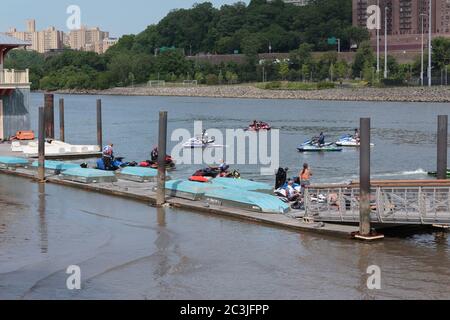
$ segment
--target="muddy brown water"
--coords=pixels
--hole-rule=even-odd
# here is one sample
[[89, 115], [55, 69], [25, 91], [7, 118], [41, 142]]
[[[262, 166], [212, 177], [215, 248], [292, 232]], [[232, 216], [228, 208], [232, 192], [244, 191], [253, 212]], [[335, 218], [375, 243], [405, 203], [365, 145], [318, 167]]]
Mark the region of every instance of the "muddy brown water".
[[[433, 230], [428, 230], [395, 236], [373, 244], [307, 233], [299, 233], [213, 216], [170, 209], [158, 210], [141, 203], [49, 184], [40, 186], [22, 178], [0, 175], [0, 299], [9, 299], [406, 299], [450, 299], [450, 255], [448, 234]], [[81, 268], [82, 290], [70, 292], [66, 286], [66, 268], [74, 264]], [[369, 290], [367, 268], [373, 265], [381, 267], [381, 290]]]

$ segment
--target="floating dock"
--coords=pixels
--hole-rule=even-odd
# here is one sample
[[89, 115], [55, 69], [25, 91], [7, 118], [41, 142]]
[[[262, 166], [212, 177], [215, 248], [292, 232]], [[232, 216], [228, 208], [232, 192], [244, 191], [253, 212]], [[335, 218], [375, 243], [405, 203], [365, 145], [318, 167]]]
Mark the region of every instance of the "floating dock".
[[[287, 229], [289, 230], [315, 232], [340, 237], [351, 238], [354, 233], [358, 231], [358, 227], [352, 226], [318, 222], [305, 222], [301, 219], [297, 219], [285, 214], [269, 214], [247, 210], [246, 208], [232, 207], [225, 203], [216, 204], [200, 197], [195, 201], [196, 196], [191, 194], [191, 199], [175, 197], [169, 190], [167, 193], [167, 204], [174, 208], [202, 213], [217, 215], [250, 222], [263, 224], [269, 226]], [[156, 195], [155, 191], [156, 183], [150, 182], [139, 182], [121, 179], [119, 174], [115, 182], [99, 182], [91, 184], [86, 183], [77, 179], [70, 179], [70, 175], [72, 168], [63, 172], [61, 176], [51, 176], [46, 178], [47, 183], [57, 184], [63, 186], [76, 188], [84, 190], [88, 192], [95, 192], [107, 195], [121, 197], [140, 201], [154, 205], [156, 204]], [[29, 179], [36, 180], [36, 171], [29, 168], [19, 167], [13, 168], [0, 168], [0, 174], [6, 174]], [[205, 190], [200, 188], [200, 183], [198, 189], [198, 194], [205, 195]], [[220, 186], [217, 186], [218, 189], [224, 189]], [[179, 196], [179, 192], [175, 195]]]

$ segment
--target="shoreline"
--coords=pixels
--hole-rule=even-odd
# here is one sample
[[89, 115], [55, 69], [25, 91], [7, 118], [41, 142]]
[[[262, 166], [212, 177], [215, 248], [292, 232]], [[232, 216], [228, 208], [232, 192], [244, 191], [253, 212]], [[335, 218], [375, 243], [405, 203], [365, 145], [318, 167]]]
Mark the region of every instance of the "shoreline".
[[434, 88], [410, 87], [378, 88], [342, 88], [319, 90], [266, 90], [257, 88], [251, 84], [241, 85], [205, 86], [189, 87], [138, 87], [114, 88], [103, 90], [58, 90], [53, 92], [57, 94], [101, 95], [132, 96], [161, 96], [184, 97], [227, 98], [254, 99], [286, 99], [309, 100], [348, 101], [377, 102], [400, 102], [445, 103], [450, 102], [450, 87], [432, 87]]

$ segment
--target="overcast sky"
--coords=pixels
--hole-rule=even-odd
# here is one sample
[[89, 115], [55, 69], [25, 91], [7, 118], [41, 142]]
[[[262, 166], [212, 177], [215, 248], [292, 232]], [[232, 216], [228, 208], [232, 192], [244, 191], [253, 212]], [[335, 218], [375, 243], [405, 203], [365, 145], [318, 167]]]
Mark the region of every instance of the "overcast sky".
[[[158, 22], [163, 17], [171, 10], [177, 8], [189, 8], [195, 3], [206, 2], [199, 0], [163, 0], [159, 1], [151, 0], [55, 0], [10, 0], [7, 5], [2, 6], [0, 22], [0, 32], [5, 32], [11, 27], [15, 27], [20, 31], [26, 31], [25, 20], [32, 18], [36, 20], [37, 29], [40, 30], [52, 26], [67, 32], [66, 21], [69, 16], [66, 12], [69, 5], [78, 5], [81, 9], [81, 17], [83, 25], [92, 26], [97, 26], [106, 31], [110, 31], [112, 36], [120, 36], [124, 34], [137, 33], [143, 30], [150, 24]], [[232, 4], [239, 0], [210, 0], [217, 8], [224, 4]], [[244, 0], [247, 4], [250, 0]]]

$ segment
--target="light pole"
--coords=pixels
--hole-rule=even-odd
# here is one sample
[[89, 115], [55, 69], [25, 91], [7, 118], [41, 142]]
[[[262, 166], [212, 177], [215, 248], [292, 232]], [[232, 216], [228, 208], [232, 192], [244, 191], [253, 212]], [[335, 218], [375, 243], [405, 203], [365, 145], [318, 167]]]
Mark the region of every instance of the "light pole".
[[385, 65], [384, 74], [384, 78], [387, 79], [388, 75], [388, 49], [387, 32], [387, 13], [389, 9], [388, 7], [385, 7], [385, 21], [384, 19], [385, 27]]
[[[381, 14], [379, 14], [377, 18], [378, 19], [377, 24], [377, 32], [376, 30], [377, 38], [377, 76], [379, 79], [380, 67], [380, 26]], [[378, 8], [380, 8], [379, 4], [379, 0], [377, 0], [377, 4]]]
[[422, 35], [421, 54], [421, 71], [420, 75], [421, 85], [422, 87], [424, 84], [424, 19], [426, 15], [427, 14], [422, 13], [421, 15], [420, 13], [421, 19], [421, 31]]
[[432, 85], [432, 39], [432, 0], [429, 0], [429, 45], [428, 52], [429, 56], [428, 67], [428, 86], [431, 87]]

